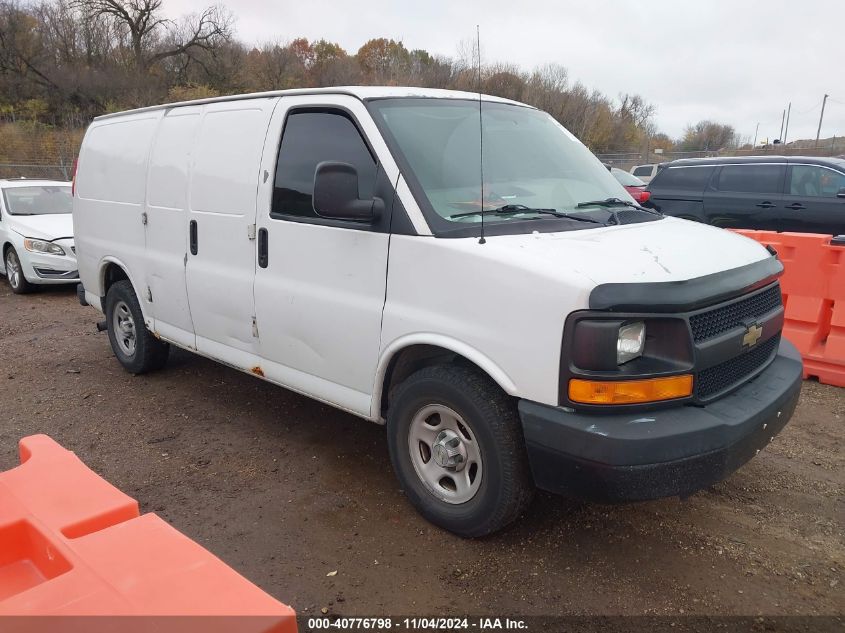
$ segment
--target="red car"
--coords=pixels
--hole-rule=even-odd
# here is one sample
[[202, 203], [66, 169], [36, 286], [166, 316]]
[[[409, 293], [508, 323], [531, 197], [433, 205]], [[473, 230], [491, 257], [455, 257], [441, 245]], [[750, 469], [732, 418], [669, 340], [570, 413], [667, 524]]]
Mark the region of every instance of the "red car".
[[650, 197], [650, 193], [645, 190], [646, 185], [643, 181], [629, 173], [621, 169], [607, 165], [605, 165], [611, 173], [617, 180], [624, 187], [637, 203], [642, 204], [646, 202]]

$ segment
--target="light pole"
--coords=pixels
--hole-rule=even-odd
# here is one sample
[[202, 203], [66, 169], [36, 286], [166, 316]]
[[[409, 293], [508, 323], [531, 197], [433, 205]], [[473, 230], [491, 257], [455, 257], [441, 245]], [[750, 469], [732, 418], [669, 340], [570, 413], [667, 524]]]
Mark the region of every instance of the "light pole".
[[816, 140], [816, 148], [818, 148], [821, 128], [825, 109], [826, 101], [829, 95], [825, 94], [823, 99], [819, 123]]
[[782, 142], [785, 146], [788, 133], [789, 120], [791, 113], [791, 101], [788, 106], [786, 118], [786, 122], [783, 135]]

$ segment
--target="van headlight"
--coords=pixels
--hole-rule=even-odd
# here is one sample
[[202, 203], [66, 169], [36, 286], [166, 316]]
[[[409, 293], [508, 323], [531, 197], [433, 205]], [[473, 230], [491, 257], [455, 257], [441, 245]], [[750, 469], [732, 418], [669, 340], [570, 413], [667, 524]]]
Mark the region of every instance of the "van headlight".
[[51, 242], [39, 239], [25, 238], [24, 241], [24, 246], [27, 251], [33, 252], [50, 254], [54, 255], [65, 256], [66, 254], [65, 250], [60, 246]]
[[645, 323], [642, 321], [638, 321], [621, 325], [618, 331], [617, 344], [617, 364], [621, 365], [634, 359], [642, 356], [645, 339]]

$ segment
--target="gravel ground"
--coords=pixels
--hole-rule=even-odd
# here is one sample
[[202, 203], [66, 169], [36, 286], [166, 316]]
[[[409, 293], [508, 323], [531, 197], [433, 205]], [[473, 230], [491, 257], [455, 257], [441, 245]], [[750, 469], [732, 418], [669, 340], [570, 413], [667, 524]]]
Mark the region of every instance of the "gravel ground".
[[482, 540], [462, 540], [424, 522], [406, 502], [391, 471], [382, 428], [189, 353], [176, 351], [165, 371], [136, 378], [124, 372], [112, 355], [106, 334], [96, 333], [97, 311], [77, 305], [74, 289], [51, 289], [15, 297], [2, 282], [0, 294], [0, 471], [16, 466], [18, 438], [44, 432], [78, 454], [89, 466], [140, 502], [143, 511], [154, 511], [300, 614], [393, 615], [548, 615], [567, 614], [828, 615], [845, 613], [845, 567], [843, 418], [845, 401], [843, 390], [807, 381], [794, 419], [766, 450], [726, 481], [685, 500], [671, 499], [625, 506], [588, 505], [540, 494], [522, 521], [504, 532]]

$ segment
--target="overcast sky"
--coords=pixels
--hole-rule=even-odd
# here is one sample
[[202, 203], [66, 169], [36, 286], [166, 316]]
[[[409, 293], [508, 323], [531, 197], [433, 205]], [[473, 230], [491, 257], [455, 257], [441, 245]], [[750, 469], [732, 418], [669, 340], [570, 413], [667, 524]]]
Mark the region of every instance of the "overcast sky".
[[[823, 94], [830, 93], [821, 138], [845, 134], [845, 0], [482, 0], [355, 0], [229, 0], [223, 3], [237, 16], [237, 37], [249, 45], [271, 40], [286, 41], [300, 36], [338, 42], [352, 55], [368, 38], [387, 37], [403, 41], [408, 49], [421, 48], [437, 54], [455, 56], [460, 42], [474, 38], [476, 24], [480, 24], [484, 62], [511, 61], [528, 70], [551, 61], [568, 67], [571, 77], [614, 98], [623, 92], [638, 93], [657, 107], [656, 122], [660, 130], [678, 138], [687, 124], [706, 118], [733, 125], [739, 133], [753, 137], [757, 122], [761, 123], [758, 139], [779, 137], [782, 111], [792, 102], [788, 139], [815, 138]], [[207, 7], [211, 0], [165, 0], [165, 8], [173, 17]]]

